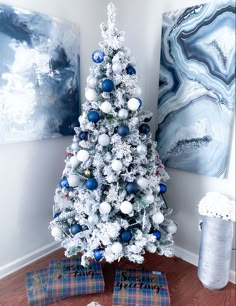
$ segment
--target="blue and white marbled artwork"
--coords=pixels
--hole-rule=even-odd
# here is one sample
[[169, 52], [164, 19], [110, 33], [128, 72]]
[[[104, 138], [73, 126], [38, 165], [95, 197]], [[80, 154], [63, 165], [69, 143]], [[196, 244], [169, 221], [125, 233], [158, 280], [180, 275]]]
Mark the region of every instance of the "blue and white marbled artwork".
[[70, 135], [74, 133], [74, 126], [78, 124], [79, 106], [79, 40], [78, 31], [72, 24], [41, 14], [12, 7], [4, 4], [0, 4], [0, 123], [0, 143], [8, 143], [55, 137], [66, 135]]
[[219, 177], [224, 177], [230, 150], [234, 115], [235, 97], [235, 1], [230, 1], [213, 2], [163, 14], [162, 42], [158, 110], [157, 120], [158, 124], [157, 137], [157, 149], [163, 162], [167, 167], [179, 169], [203, 175]]

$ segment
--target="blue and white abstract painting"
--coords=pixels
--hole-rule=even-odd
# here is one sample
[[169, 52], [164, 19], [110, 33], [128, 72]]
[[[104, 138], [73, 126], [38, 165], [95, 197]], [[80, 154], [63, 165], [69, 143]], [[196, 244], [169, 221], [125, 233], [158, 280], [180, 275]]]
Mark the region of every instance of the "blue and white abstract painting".
[[0, 123], [0, 143], [5, 143], [16, 142], [70, 135], [74, 133], [74, 126], [78, 124], [79, 106], [79, 38], [77, 28], [69, 23], [41, 14], [12, 7], [4, 4], [0, 4]]
[[162, 42], [158, 110], [157, 148], [163, 162], [167, 167], [179, 169], [203, 175], [219, 177], [225, 177], [228, 157], [230, 149], [234, 116], [235, 98], [235, 5], [234, 1], [217, 1], [163, 14]]

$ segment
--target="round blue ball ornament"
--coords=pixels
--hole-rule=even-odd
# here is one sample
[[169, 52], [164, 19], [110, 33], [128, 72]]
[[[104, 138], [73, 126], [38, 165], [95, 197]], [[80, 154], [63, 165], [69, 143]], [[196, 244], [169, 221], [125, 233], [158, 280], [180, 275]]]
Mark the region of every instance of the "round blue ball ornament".
[[136, 98], [139, 102], [140, 106], [138, 107], [141, 108], [142, 104], [142, 100], [140, 98]]
[[99, 50], [95, 50], [92, 54], [92, 59], [95, 63], [99, 63], [98, 64], [103, 62], [104, 60], [105, 53], [103, 51]]
[[89, 178], [86, 182], [85, 184], [87, 189], [90, 190], [95, 190], [98, 186], [97, 180], [94, 178]]
[[129, 127], [126, 125], [122, 125], [118, 127], [117, 132], [121, 137], [124, 137], [128, 135], [129, 133]]
[[79, 138], [80, 140], [84, 140], [87, 141], [88, 139], [88, 132], [82, 131], [79, 133]]
[[126, 70], [127, 74], [132, 75], [136, 74], [136, 71], [134, 67], [130, 65], [129, 64], [126, 68]]
[[134, 194], [138, 192], [139, 191], [139, 187], [137, 183], [133, 182], [132, 183], [128, 183], [126, 186], [126, 191], [129, 193], [134, 193]]
[[98, 112], [94, 111], [89, 111], [87, 117], [90, 122], [96, 123], [100, 120], [100, 116]]
[[155, 239], [160, 240], [161, 236], [161, 232], [159, 230], [155, 230], [151, 233], [157, 238]]
[[74, 235], [82, 231], [82, 229], [81, 225], [77, 224], [73, 224], [72, 226], [71, 224], [71, 233]]
[[104, 249], [100, 249], [102, 248], [94, 250], [94, 256], [96, 261], [100, 261], [104, 256]]
[[139, 128], [140, 133], [147, 134], [150, 132], [150, 128], [149, 125], [145, 124], [141, 124], [141, 126]]
[[68, 178], [64, 177], [60, 180], [60, 187], [63, 188], [69, 188], [69, 184], [67, 179]]
[[121, 241], [124, 242], [128, 242], [132, 239], [132, 235], [131, 231], [127, 230], [125, 230], [121, 232], [120, 237]]
[[60, 216], [61, 212], [57, 212], [54, 216], [54, 219]]
[[166, 185], [161, 183], [159, 186], [160, 188], [160, 193], [165, 193], [167, 190], [167, 186]]
[[113, 81], [109, 79], [106, 79], [102, 81], [102, 86], [101, 86], [103, 91], [106, 92], [110, 92], [114, 89], [114, 85]]

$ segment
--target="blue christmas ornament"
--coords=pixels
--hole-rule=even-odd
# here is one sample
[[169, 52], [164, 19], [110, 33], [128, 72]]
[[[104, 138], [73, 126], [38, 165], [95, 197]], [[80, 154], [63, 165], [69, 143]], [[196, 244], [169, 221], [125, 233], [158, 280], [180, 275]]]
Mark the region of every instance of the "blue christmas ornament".
[[152, 117], [153, 116], [151, 116], [146, 118], [145, 117], [144, 122], [148, 122], [151, 121]]
[[126, 191], [129, 193], [137, 193], [139, 189], [139, 187], [137, 183], [133, 182], [132, 183], [128, 183], [126, 186]]
[[136, 71], [134, 67], [130, 65], [129, 64], [126, 68], [126, 70], [127, 74], [131, 75], [136, 74]]
[[167, 189], [167, 186], [166, 185], [161, 183], [159, 186], [160, 188], [160, 193], [165, 193]]
[[77, 224], [73, 224], [71, 227], [71, 233], [74, 235], [82, 231], [82, 229], [81, 225]]
[[114, 89], [114, 85], [113, 81], [109, 79], [106, 79], [102, 81], [102, 90], [105, 92], [110, 92]]
[[140, 109], [142, 105], [142, 100], [140, 98], [136, 98], [139, 102], [140, 105], [139, 106]]
[[124, 137], [128, 135], [129, 133], [129, 127], [126, 125], [122, 125], [118, 127], [117, 132], [121, 137]]
[[94, 178], [89, 178], [86, 182], [85, 184], [87, 189], [91, 190], [95, 190], [98, 186], [97, 180]]
[[54, 219], [60, 216], [61, 212], [57, 212], [54, 216]]
[[92, 60], [96, 63], [102, 63], [104, 59], [105, 53], [103, 51], [99, 50], [95, 50], [92, 54]]
[[100, 261], [104, 256], [104, 249], [97, 249], [95, 250], [94, 251], [94, 256], [96, 261]]
[[98, 112], [94, 111], [89, 111], [87, 117], [90, 122], [96, 123], [100, 120], [100, 116]]
[[140, 133], [147, 134], [150, 132], [150, 128], [149, 125], [145, 124], [142, 124], [139, 128]]
[[132, 239], [132, 235], [131, 231], [127, 230], [125, 230], [121, 232], [120, 237], [121, 241], [124, 242], [128, 242]]
[[82, 140], [83, 140], [87, 141], [88, 139], [88, 132], [81, 131], [79, 134], [79, 139]]
[[160, 240], [161, 236], [161, 232], [159, 230], [155, 230], [151, 233], [157, 238], [155, 239]]
[[67, 179], [68, 178], [64, 177], [60, 180], [60, 187], [63, 188], [69, 188], [69, 184]]

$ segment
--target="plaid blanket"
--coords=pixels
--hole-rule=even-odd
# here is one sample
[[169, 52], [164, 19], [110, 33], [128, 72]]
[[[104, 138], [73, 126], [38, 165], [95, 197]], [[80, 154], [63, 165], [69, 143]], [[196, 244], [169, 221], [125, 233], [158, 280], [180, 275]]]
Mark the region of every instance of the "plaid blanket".
[[113, 295], [113, 306], [170, 306], [170, 299], [166, 277], [164, 273], [157, 271], [130, 270], [117, 269], [116, 274]]

